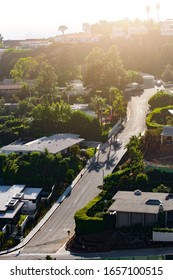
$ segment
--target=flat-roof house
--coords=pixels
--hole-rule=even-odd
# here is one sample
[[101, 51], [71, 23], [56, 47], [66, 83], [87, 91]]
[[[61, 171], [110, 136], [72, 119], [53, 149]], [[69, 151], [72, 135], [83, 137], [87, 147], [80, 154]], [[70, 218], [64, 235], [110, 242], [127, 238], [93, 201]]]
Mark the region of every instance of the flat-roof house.
[[127, 227], [131, 227], [139, 224], [144, 227], [153, 225], [158, 222], [159, 213], [163, 213], [165, 223], [165, 227], [173, 222], [173, 195], [166, 193], [142, 192], [139, 190], [135, 190], [134, 192], [130, 191], [118, 191], [113, 198], [114, 202], [109, 209], [110, 214], [116, 214], [116, 228]]
[[84, 140], [83, 138], [79, 138], [79, 135], [75, 134], [56, 134], [49, 137], [43, 137], [24, 144], [23, 143], [19, 144], [12, 144], [5, 146], [0, 149], [0, 153], [10, 154], [11, 153], [19, 153], [17, 154], [30, 153], [36, 151], [40, 152], [44, 152], [46, 148], [51, 154], [56, 154], [60, 152], [62, 153], [66, 153], [70, 147], [83, 141]]
[[21, 91], [22, 85], [16, 84], [1, 84], [0, 87], [0, 97], [4, 97], [5, 100], [9, 100], [12, 96], [14, 94], [19, 94]]
[[31, 188], [25, 187], [23, 191], [24, 197], [23, 199], [24, 203], [23, 207], [22, 208], [22, 212], [23, 214], [27, 214], [31, 215], [35, 213], [38, 208], [39, 203], [41, 199], [41, 196], [42, 188]]
[[12, 232], [15, 230], [20, 216], [20, 214], [24, 213], [28, 215], [33, 213], [37, 210], [38, 204], [41, 198], [41, 194], [42, 188], [26, 188], [25, 185], [19, 185], [7, 186], [1, 185], [0, 188], [0, 232], [7, 225], [9, 225], [9, 231]]

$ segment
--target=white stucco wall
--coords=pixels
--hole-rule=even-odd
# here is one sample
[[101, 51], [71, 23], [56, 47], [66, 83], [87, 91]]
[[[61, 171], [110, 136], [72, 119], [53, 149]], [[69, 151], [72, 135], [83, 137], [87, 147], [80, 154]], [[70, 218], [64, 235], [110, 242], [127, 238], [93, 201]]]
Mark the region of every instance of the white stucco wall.
[[173, 240], [173, 232], [154, 232], [153, 230], [153, 241], [169, 242], [172, 242]]

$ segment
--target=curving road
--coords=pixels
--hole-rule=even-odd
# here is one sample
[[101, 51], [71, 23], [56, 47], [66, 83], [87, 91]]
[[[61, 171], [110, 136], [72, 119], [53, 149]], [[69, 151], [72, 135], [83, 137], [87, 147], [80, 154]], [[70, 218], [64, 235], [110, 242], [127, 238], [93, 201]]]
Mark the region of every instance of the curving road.
[[[143, 91], [145, 92], [139, 97], [132, 97], [128, 104], [128, 114], [127, 121], [122, 132], [118, 134], [117, 142], [113, 141], [102, 145], [99, 155], [93, 163], [84, 174], [68, 196], [49, 219], [27, 244], [21, 251], [21, 258], [26, 259], [34, 259], [34, 255], [51, 254], [56, 253], [63, 245], [67, 241], [68, 237], [67, 231], [70, 230], [70, 233], [73, 234], [75, 225], [74, 220], [74, 216], [75, 212], [87, 203], [101, 191], [97, 187], [102, 184], [104, 176], [112, 172], [113, 169], [125, 153], [125, 149], [124, 147], [128, 142], [131, 135], [136, 135], [145, 131], [145, 119], [148, 108], [148, 99], [156, 92], [155, 88]], [[1, 258], [7, 258], [8, 256], [1, 256]], [[13, 256], [9, 255], [9, 259]]]

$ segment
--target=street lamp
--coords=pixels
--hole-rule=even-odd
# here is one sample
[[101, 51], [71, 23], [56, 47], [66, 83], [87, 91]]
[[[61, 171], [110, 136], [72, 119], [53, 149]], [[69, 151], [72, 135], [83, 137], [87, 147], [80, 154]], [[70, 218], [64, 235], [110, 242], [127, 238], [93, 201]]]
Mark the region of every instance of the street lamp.
[[70, 230], [67, 230], [68, 237], [70, 240]]

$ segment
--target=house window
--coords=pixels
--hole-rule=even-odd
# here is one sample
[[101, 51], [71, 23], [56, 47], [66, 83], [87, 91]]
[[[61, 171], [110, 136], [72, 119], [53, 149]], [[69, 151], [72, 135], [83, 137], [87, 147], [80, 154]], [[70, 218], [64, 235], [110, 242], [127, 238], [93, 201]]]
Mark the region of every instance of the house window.
[[167, 142], [170, 143], [172, 142], [172, 137], [170, 136], [167, 137]]
[[173, 211], [168, 211], [167, 214], [167, 220], [170, 220], [168, 221], [173, 220]]

